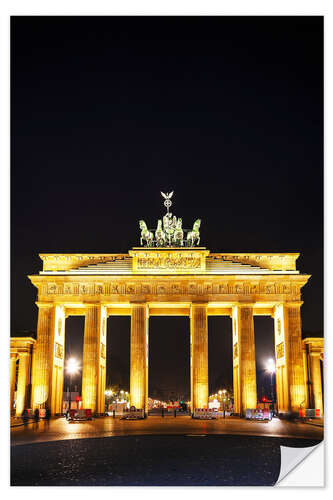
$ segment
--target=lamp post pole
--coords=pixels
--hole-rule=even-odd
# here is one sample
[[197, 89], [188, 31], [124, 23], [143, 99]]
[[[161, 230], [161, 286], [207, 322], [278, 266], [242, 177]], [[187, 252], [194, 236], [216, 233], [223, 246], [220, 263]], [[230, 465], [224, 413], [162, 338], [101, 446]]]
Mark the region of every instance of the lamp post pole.
[[71, 397], [72, 381], [72, 373], [70, 373], [69, 391], [69, 411], [71, 408]]
[[71, 408], [71, 400], [72, 380], [72, 375], [76, 374], [79, 369], [79, 367], [76, 360], [74, 358], [70, 358], [67, 362], [66, 369], [69, 375], [69, 393], [70, 391], [69, 398], [69, 411]]
[[272, 370], [270, 376], [271, 374], [271, 399], [273, 403], [274, 401], [273, 386], [273, 372]]
[[271, 395], [271, 399], [273, 407], [274, 409], [274, 401], [273, 382], [273, 375], [275, 372], [276, 367], [275, 366], [275, 362], [271, 357], [267, 362], [267, 370], [270, 374], [270, 383]]

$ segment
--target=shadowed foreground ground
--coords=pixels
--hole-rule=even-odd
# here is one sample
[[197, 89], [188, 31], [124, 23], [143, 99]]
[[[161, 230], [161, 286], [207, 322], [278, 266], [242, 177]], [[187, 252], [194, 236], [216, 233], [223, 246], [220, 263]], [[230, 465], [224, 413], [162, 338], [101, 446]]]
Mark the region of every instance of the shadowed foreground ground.
[[159, 486], [229, 486], [234, 485], [247, 486], [274, 485], [279, 476], [280, 466], [280, 446], [303, 447], [317, 445], [320, 441], [312, 439], [303, 439], [245, 436], [207, 435], [188, 436], [184, 435], [137, 435], [82, 439], [77, 439], [29, 444], [11, 447], [11, 485], [16, 486], [38, 485], [43, 486], [97, 486]]

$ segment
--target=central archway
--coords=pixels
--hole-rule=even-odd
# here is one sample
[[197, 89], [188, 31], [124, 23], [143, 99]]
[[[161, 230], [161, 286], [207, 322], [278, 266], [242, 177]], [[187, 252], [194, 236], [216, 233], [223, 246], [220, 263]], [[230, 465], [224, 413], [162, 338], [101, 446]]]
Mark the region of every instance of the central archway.
[[156, 316], [149, 319], [149, 354], [148, 359], [149, 363], [148, 374], [148, 396], [154, 399], [158, 399], [164, 401], [175, 400], [179, 400], [189, 401], [190, 397], [190, 318], [183, 316], [179, 317], [175, 316]]

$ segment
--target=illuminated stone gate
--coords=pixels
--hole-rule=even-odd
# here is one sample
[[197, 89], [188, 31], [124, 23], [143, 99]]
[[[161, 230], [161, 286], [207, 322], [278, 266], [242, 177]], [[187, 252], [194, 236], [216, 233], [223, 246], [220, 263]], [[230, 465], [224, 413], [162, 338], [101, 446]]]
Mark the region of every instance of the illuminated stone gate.
[[[130, 405], [147, 411], [148, 380], [149, 316], [189, 316], [190, 320], [191, 408], [208, 408], [208, 316], [229, 316], [232, 320], [234, 405], [236, 414], [244, 415], [246, 408], [256, 408], [257, 403], [254, 322], [254, 315], [265, 315], [274, 317], [277, 401], [279, 414], [293, 414], [309, 403], [307, 385], [309, 381], [303, 357], [301, 326], [301, 289], [311, 276], [300, 274], [296, 267], [297, 253], [270, 254], [242, 253], [212, 253], [204, 247], [199, 247], [201, 219], [196, 219], [191, 230], [182, 228], [182, 220], [170, 212], [172, 193], [162, 193], [167, 213], [158, 221], [156, 230], [149, 230], [144, 220], [139, 221], [141, 233], [140, 244], [147, 247], [135, 247], [126, 254], [40, 254], [44, 268], [38, 275], [28, 276], [38, 291], [38, 316], [37, 339], [33, 349], [31, 388], [31, 404], [33, 408], [48, 406], [53, 414], [62, 413], [65, 339], [65, 319], [72, 315], [85, 315], [84, 342], [82, 370], [82, 405], [98, 413], [104, 413], [106, 368], [107, 317], [114, 315], [126, 315], [131, 317], [130, 358]], [[319, 404], [322, 393], [318, 380], [318, 364], [314, 360], [311, 365], [315, 380], [311, 397]]]
[[148, 388], [148, 349], [149, 343], [148, 320], [150, 316], [190, 316], [191, 397], [192, 409], [208, 407], [208, 316], [229, 316], [232, 320], [234, 398], [236, 413], [244, 414], [246, 408], [255, 408], [257, 403], [254, 331], [254, 315], [266, 315], [274, 318], [275, 338], [277, 401], [279, 413], [296, 413], [306, 400], [306, 387], [301, 332], [301, 289], [307, 282], [310, 276], [299, 274], [296, 268], [297, 253], [277, 254], [213, 253], [202, 247], [180, 248], [139, 248], [131, 249], [128, 254], [40, 254], [44, 267], [39, 275], [28, 276], [38, 291], [38, 299], [36, 303], [39, 308], [37, 338], [33, 353], [31, 403], [34, 408], [48, 404], [53, 414], [61, 413], [64, 369], [65, 318], [72, 315], [85, 315], [85, 320], [82, 377], [82, 406], [92, 408], [94, 412], [103, 413], [106, 369], [106, 320], [111, 315], [126, 315], [131, 317], [130, 378], [131, 405], [147, 410]]

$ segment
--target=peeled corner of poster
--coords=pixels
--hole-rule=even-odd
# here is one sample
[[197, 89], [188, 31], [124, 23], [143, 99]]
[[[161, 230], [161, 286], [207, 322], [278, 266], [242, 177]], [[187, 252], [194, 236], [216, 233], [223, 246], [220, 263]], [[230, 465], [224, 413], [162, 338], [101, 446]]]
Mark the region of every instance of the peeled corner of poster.
[[302, 487], [306, 486], [315, 487], [324, 487], [325, 481], [324, 440], [322, 442], [314, 446], [303, 448], [296, 448], [280, 446], [281, 452], [281, 465], [279, 477], [275, 485], [279, 487]]

